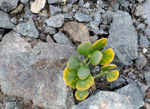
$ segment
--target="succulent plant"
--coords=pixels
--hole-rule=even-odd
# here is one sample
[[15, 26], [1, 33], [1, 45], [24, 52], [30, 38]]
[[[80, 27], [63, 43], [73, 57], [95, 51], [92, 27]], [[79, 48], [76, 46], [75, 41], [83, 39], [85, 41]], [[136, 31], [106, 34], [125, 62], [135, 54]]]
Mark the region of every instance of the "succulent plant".
[[[105, 75], [108, 82], [110, 82], [114, 81], [118, 78], [119, 74], [119, 71], [117, 70], [113, 70], [111, 69], [118, 67], [114, 64], [109, 64], [113, 61], [115, 53], [114, 53], [113, 49], [109, 48], [102, 52], [99, 50], [102, 50], [107, 43], [107, 38], [103, 38], [99, 40], [92, 44], [89, 42], [85, 42], [78, 46], [77, 51], [80, 54], [86, 56], [86, 59], [82, 62], [80, 62], [80, 61], [77, 57], [73, 56], [70, 57], [67, 63], [67, 66], [64, 71], [63, 76], [64, 80], [66, 84], [74, 89], [77, 89], [75, 95], [78, 100], [84, 100], [89, 94], [88, 89], [93, 85], [94, 81], [94, 79], [100, 76]], [[94, 66], [98, 65], [99, 63], [102, 67], [101, 68], [101, 72], [94, 77], [92, 75], [90, 72], [89, 64], [91, 64]]]

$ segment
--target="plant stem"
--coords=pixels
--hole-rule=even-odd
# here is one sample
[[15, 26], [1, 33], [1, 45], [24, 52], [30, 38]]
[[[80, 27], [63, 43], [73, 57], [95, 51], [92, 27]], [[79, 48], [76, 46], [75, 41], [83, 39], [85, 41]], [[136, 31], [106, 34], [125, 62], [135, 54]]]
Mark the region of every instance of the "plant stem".
[[89, 58], [87, 55], [86, 59], [81, 63], [84, 63], [84, 65]]
[[91, 62], [90, 61], [85, 65], [88, 66]]
[[103, 71], [105, 72], [102, 72], [95, 76], [94, 79], [107, 73], [107, 71]]

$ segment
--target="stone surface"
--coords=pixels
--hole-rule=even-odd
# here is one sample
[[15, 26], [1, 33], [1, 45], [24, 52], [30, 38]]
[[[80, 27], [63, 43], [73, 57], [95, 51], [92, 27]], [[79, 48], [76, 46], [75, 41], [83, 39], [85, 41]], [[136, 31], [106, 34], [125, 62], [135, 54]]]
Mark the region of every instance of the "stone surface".
[[141, 53], [139, 53], [139, 56], [137, 60], [136, 58], [135, 65], [138, 70], [140, 70], [147, 64], [147, 60], [145, 56]]
[[48, 0], [49, 5], [50, 4], [53, 4], [62, 2], [62, 0]]
[[53, 37], [56, 42], [60, 44], [63, 44], [73, 46], [73, 44], [69, 38], [64, 34], [61, 32], [57, 32], [59, 33], [56, 33]]
[[135, 15], [137, 16], [141, 16], [145, 14], [145, 10], [143, 6], [142, 5], [138, 5], [135, 10]]
[[130, 60], [136, 59], [138, 57], [137, 42], [137, 33], [134, 26], [132, 24], [131, 16], [126, 12], [121, 11], [117, 11], [113, 16], [113, 21], [110, 26], [109, 34], [110, 34], [108, 38], [108, 43], [107, 47], [113, 48], [113, 49], [115, 52], [117, 56], [121, 61], [123, 64], [128, 65], [132, 64], [132, 61]]
[[81, 42], [82, 43], [86, 41], [90, 41], [89, 37], [89, 33], [88, 28], [84, 25], [80, 23], [72, 22], [66, 22], [68, 23], [64, 24], [63, 29], [65, 31], [69, 34], [70, 38], [75, 42]]
[[121, 95], [123, 95], [127, 97], [130, 97], [131, 98], [129, 102], [131, 102], [133, 105], [134, 106], [133, 109], [138, 109], [144, 105], [144, 102], [141, 94], [137, 87], [133, 85], [130, 84], [116, 91], [118, 93]]
[[33, 38], [38, 38], [39, 33], [36, 28], [34, 24], [34, 22], [30, 17], [29, 21], [25, 22], [27, 23], [22, 22], [24, 23], [20, 23], [15, 27], [17, 28], [13, 28], [21, 34], [25, 36], [27, 36]]
[[38, 0], [34, 1], [31, 5], [31, 10], [33, 13], [37, 13], [42, 9], [45, 7], [46, 1], [47, 0]]
[[49, 26], [56, 28], [58, 28], [62, 26], [64, 22], [64, 16], [62, 14], [58, 14], [58, 15], [50, 17], [50, 18], [46, 20], [46, 24]]
[[145, 72], [144, 75], [147, 85], [150, 86], [150, 70], [149, 72]]
[[115, 81], [110, 83], [110, 89], [114, 89], [119, 88], [126, 84], [126, 80], [123, 78], [119, 78]]
[[10, 18], [8, 14], [2, 11], [0, 11], [0, 27], [3, 28], [12, 29], [15, 25], [10, 22]]
[[5, 109], [15, 109], [15, 107], [16, 103], [14, 102], [9, 102], [7, 103], [6, 104]]
[[28, 0], [20, 0], [21, 3], [26, 4], [30, 1]]
[[140, 37], [139, 44], [140, 42], [140, 47], [144, 48], [148, 48], [150, 43], [146, 36], [141, 35]]
[[143, 6], [144, 6], [145, 12], [147, 16], [147, 19], [146, 19], [148, 23], [148, 24], [150, 28], [150, 11], [149, 13], [150, 7], [150, 0], [146, 0], [146, 1]]
[[93, 19], [86, 14], [82, 13], [78, 11], [75, 15], [74, 18], [80, 22], [88, 22], [92, 20]]
[[32, 100], [34, 105], [41, 107], [45, 109], [58, 109], [62, 108], [66, 109], [71, 107], [74, 103], [73, 99], [73, 95], [72, 91], [68, 88], [67, 87], [63, 80], [63, 71], [66, 65], [68, 58], [73, 55], [77, 57], [77, 53], [75, 49], [69, 46], [64, 45], [60, 44], [49, 43], [39, 42], [37, 45], [36, 44], [32, 50], [31, 45], [24, 37], [22, 37], [17, 33], [13, 31], [6, 35], [5, 35], [1, 43], [0, 44], [0, 62], [1, 60], [0, 67], [1, 67], [0, 72], [0, 83], [2, 91], [5, 94], [15, 95], [23, 98], [28, 100]]
[[49, 6], [49, 7], [51, 15], [55, 15], [61, 12], [61, 8], [56, 7], [52, 5]]
[[0, 0], [0, 8], [5, 11], [8, 12], [16, 8], [19, 1], [20, 0]]
[[113, 92], [101, 91], [97, 93], [93, 96], [92, 96], [78, 104], [78, 105], [72, 107], [72, 109], [134, 109], [132, 103], [130, 102], [130, 98], [122, 95], [117, 94], [119, 93]]
[[5, 29], [1, 29], [0, 27], [0, 40], [1, 40], [5, 31]]

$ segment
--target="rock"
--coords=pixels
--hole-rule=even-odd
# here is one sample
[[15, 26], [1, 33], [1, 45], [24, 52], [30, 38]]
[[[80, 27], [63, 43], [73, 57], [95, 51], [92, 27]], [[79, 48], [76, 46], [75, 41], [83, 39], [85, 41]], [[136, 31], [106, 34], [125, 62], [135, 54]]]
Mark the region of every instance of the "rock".
[[133, 105], [134, 106], [133, 109], [138, 109], [144, 105], [144, 102], [141, 94], [137, 87], [136, 87], [133, 85], [130, 84], [116, 91], [118, 93], [121, 95], [123, 95], [127, 97], [130, 97], [130, 101]]
[[14, 24], [17, 24], [17, 17], [15, 17], [17, 16], [13, 17], [9, 20]]
[[46, 26], [45, 27], [44, 33], [47, 34], [55, 34], [56, 32], [55, 28], [50, 27]]
[[84, 0], [79, 0], [79, 4], [77, 5], [82, 6], [83, 6], [84, 2]]
[[149, 80], [150, 76], [150, 70], [149, 72], [145, 72], [144, 75], [147, 85], [150, 86], [150, 78]]
[[69, 38], [64, 34], [61, 32], [57, 32], [59, 33], [56, 33], [53, 37], [57, 43], [61, 44], [70, 45], [68, 46], [73, 46], [73, 44]]
[[20, 23], [16, 26], [15, 30], [19, 32], [21, 34], [25, 36], [27, 36], [33, 38], [38, 38], [39, 33], [36, 28], [34, 24], [34, 22], [30, 17], [29, 21], [25, 22], [27, 23], [22, 22], [24, 23]]
[[48, 35], [47, 34], [46, 41], [48, 43], [54, 43], [53, 39]]
[[107, 11], [103, 14], [102, 15], [102, 23], [105, 24], [110, 24], [110, 22], [111, 22], [113, 18], [114, 12], [108, 11]]
[[150, 43], [148, 39], [146, 39], [148, 38], [142, 35], [140, 35], [140, 41], [139, 39], [140, 47], [144, 48], [148, 48]]
[[84, 25], [80, 23], [74, 22], [68, 22], [64, 24], [63, 29], [65, 31], [68, 33], [70, 38], [75, 42], [81, 42], [82, 43], [86, 41], [90, 41], [88, 28]]
[[94, 16], [94, 20], [97, 22], [101, 23], [102, 20], [100, 12], [95, 12]]
[[61, 0], [48, 0], [49, 5], [50, 4], [53, 4], [58, 3], [63, 1]]
[[17, 8], [10, 13], [12, 14], [16, 14], [22, 11], [24, 6], [22, 5], [24, 4], [19, 4]]
[[113, 21], [110, 26], [108, 41], [107, 47], [108, 47], [112, 48], [115, 52], [117, 56], [121, 61], [123, 64], [128, 65], [132, 64], [132, 62], [131, 60], [138, 58], [137, 40], [137, 33], [134, 26], [132, 24], [131, 16], [126, 12], [120, 11], [116, 11], [118, 12], [114, 13], [113, 17]]
[[52, 5], [49, 6], [49, 7], [51, 15], [55, 15], [60, 13], [61, 12], [61, 8], [56, 7]]
[[38, 13], [43, 7], [44, 9], [45, 3], [46, 5], [46, 0], [37, 0], [31, 4], [31, 11], [34, 13]]
[[5, 29], [1, 29], [0, 27], [0, 42], [2, 38], [5, 31]]
[[89, 25], [89, 27], [90, 27], [92, 31], [98, 31], [99, 30], [98, 25], [99, 27], [99, 23], [95, 21], [91, 21]]
[[115, 81], [110, 83], [110, 89], [114, 89], [119, 88], [125, 85], [126, 84], [126, 80], [123, 78], [119, 78]]
[[147, 53], [147, 49], [145, 48], [143, 48], [142, 51], [143, 54]]
[[149, 26], [150, 28], [150, 12], [149, 14], [150, 6], [150, 1], [148, 0], [146, 0], [146, 1], [143, 6], [145, 10], [145, 12], [147, 16], [146, 20], [147, 20]]
[[90, 4], [91, 3], [87, 2], [82, 6], [85, 8], [90, 8]]
[[20, 0], [21, 3], [26, 4], [30, 1], [28, 0]]
[[58, 28], [62, 26], [64, 22], [64, 16], [62, 14], [58, 14], [58, 15], [50, 17], [50, 18], [46, 20], [46, 24], [49, 26], [56, 28]]
[[6, 12], [8, 12], [16, 8], [19, 1], [20, 0], [0, 0], [0, 8]]
[[145, 95], [145, 92], [148, 90], [149, 86], [144, 84], [140, 82], [138, 82], [138, 86], [139, 90], [141, 93], [144, 99]]
[[0, 27], [3, 28], [12, 29], [15, 25], [10, 22], [10, 16], [6, 13], [2, 11], [0, 11]]
[[92, 21], [92, 18], [90, 17], [86, 14], [82, 13], [78, 11], [75, 15], [74, 18], [80, 22], [87, 22]]
[[145, 10], [143, 6], [144, 5], [138, 5], [135, 10], [135, 14], [134, 12], [135, 16], [141, 16], [145, 14]]
[[135, 65], [138, 70], [140, 70], [147, 64], [147, 60], [145, 56], [141, 53], [139, 53], [139, 56], [137, 60], [136, 58]]
[[1, 60], [0, 67], [1, 67], [0, 72], [0, 83], [2, 92], [5, 94], [18, 96], [28, 100], [32, 100], [34, 105], [38, 106], [45, 109], [58, 109], [62, 108], [64, 109], [71, 108], [74, 103], [72, 90], [66, 86], [66, 85], [63, 80], [63, 71], [69, 58], [69, 57], [73, 55], [78, 57], [76, 50], [72, 47], [60, 44], [50, 43], [39, 42], [37, 45], [36, 44], [32, 50], [31, 45], [24, 37], [22, 37], [17, 33], [13, 31], [6, 35], [5, 35], [1, 43], [0, 44], [0, 62]]
[[69, 4], [73, 4], [77, 2], [79, 0], [67, 0], [68, 5]]
[[123, 95], [121, 95], [115, 92], [101, 91], [95, 94], [95, 95], [90, 97], [87, 99], [81, 102], [77, 105], [72, 107], [72, 109], [134, 109], [132, 103], [130, 102], [130, 98]]
[[4, 100], [4, 102], [15, 102], [17, 99], [17, 97], [5, 97]]
[[148, 28], [144, 30], [144, 34], [147, 36], [150, 36], [150, 28]]
[[15, 109], [15, 107], [16, 103], [14, 102], [9, 102], [7, 103], [6, 104], [5, 109]]

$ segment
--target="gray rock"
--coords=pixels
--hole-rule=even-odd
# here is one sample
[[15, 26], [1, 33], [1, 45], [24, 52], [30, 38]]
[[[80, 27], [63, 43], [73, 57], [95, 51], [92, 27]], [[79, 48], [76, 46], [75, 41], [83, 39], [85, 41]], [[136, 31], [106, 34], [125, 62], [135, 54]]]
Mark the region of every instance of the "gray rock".
[[130, 97], [131, 98], [130, 101], [133, 105], [134, 106], [133, 109], [138, 109], [144, 105], [144, 102], [141, 94], [137, 87], [133, 85], [130, 84], [116, 91], [118, 93], [121, 95], [123, 95], [127, 97]]
[[0, 0], [0, 8], [5, 11], [8, 12], [16, 8], [19, 1], [20, 0]]
[[100, 12], [95, 12], [94, 16], [94, 20], [100, 23], [101, 23], [102, 20]]
[[17, 97], [5, 97], [4, 100], [4, 102], [15, 102], [17, 99]]
[[51, 15], [55, 15], [60, 13], [61, 12], [61, 8], [56, 7], [52, 5], [49, 6], [49, 7]]
[[90, 8], [90, 4], [91, 3], [87, 2], [82, 6], [85, 8]]
[[61, 32], [57, 32], [59, 33], [56, 33], [53, 37], [57, 43], [61, 44], [70, 45], [68, 46], [73, 46], [73, 44], [69, 38], [64, 34]]
[[126, 80], [123, 78], [119, 78], [115, 81], [110, 83], [110, 89], [115, 89], [120, 87], [126, 84]]
[[63, 1], [61, 0], [48, 0], [49, 5], [50, 4], [61, 3]]
[[137, 16], [141, 16], [145, 14], [145, 10], [143, 6], [144, 5], [138, 5], [135, 10], [135, 13], [133, 13]]
[[67, 3], [70, 4], [70, 3], [73, 4], [77, 2], [79, 0], [67, 0]]
[[144, 30], [145, 28], [145, 24], [141, 23], [137, 25], [137, 29], [140, 30]]
[[86, 14], [82, 13], [78, 11], [75, 15], [74, 18], [80, 22], [88, 22], [92, 20], [93, 19]]
[[35, 105], [41, 107], [45, 109], [59, 109], [63, 108], [64, 109], [71, 108], [74, 103], [72, 90], [66, 86], [66, 85], [63, 80], [63, 73], [62, 73], [70, 56], [74, 55], [78, 57], [76, 50], [72, 47], [60, 44], [39, 42], [32, 50], [31, 43], [30, 43], [23, 37], [21, 37], [19, 33], [13, 32], [8, 33], [10, 34], [5, 35], [1, 43], [0, 44], [0, 62], [1, 60], [0, 67], [1, 67], [0, 72], [0, 81], [1, 89], [4, 93], [5, 94], [17, 96], [33, 101], [33, 105]]
[[91, 21], [89, 25], [89, 27], [92, 29], [90, 30], [97, 31], [99, 30], [98, 25], [99, 27], [99, 23], [95, 21]]
[[6, 104], [5, 109], [15, 109], [15, 107], [16, 103], [14, 102], [9, 102], [7, 103]]
[[22, 22], [24, 23], [20, 23], [15, 27], [17, 28], [13, 28], [21, 34], [25, 36], [27, 36], [33, 38], [38, 38], [39, 33], [36, 28], [34, 24], [34, 22], [30, 17], [29, 21], [25, 22], [27, 23]]
[[102, 15], [102, 23], [104, 24], [108, 24], [112, 21], [114, 13], [115, 12], [107, 11], [103, 14]]
[[15, 25], [10, 22], [10, 16], [6, 13], [2, 11], [0, 11], [0, 27], [3, 28], [12, 29]]
[[50, 27], [46, 26], [45, 25], [44, 33], [47, 34], [55, 34], [56, 32], [55, 28]]
[[146, 0], [146, 1], [143, 6], [144, 6], [145, 12], [147, 16], [147, 19], [146, 19], [148, 23], [148, 24], [150, 28], [150, 11], [149, 13], [150, 7], [150, 1], [148, 0]]
[[134, 109], [132, 103], [130, 102], [130, 98], [123, 95], [121, 95], [115, 92], [101, 91], [97, 93], [93, 96], [92, 96], [85, 100], [81, 102], [77, 105], [72, 107], [72, 109]]
[[148, 38], [142, 35], [140, 35], [140, 41], [139, 39], [140, 47], [144, 48], [148, 48], [150, 43], [148, 39], [146, 39]]
[[79, 0], [79, 4], [77, 5], [82, 6], [83, 6], [84, 2], [84, 0]]
[[17, 24], [17, 20], [16, 15], [14, 18], [13, 16], [10, 20], [13, 24]]
[[147, 60], [145, 56], [141, 53], [139, 53], [139, 56], [137, 60], [136, 58], [135, 65], [138, 70], [140, 70], [147, 64]]
[[23, 109], [23, 108], [19, 106], [15, 106], [15, 109]]
[[116, 11], [118, 12], [114, 13], [113, 17], [113, 21], [110, 26], [109, 34], [110, 34], [108, 38], [108, 43], [107, 47], [113, 48], [113, 49], [115, 52], [117, 56], [121, 61], [123, 64], [128, 65], [132, 64], [132, 62], [131, 60], [138, 58], [137, 40], [137, 33], [134, 26], [132, 24], [131, 16], [126, 12], [120, 11]]
[[20, 0], [21, 3], [26, 4], [30, 1], [28, 0]]
[[50, 17], [50, 18], [45, 21], [47, 25], [55, 28], [58, 28], [62, 26], [64, 22], [64, 16], [62, 14], [58, 14], [58, 15]]
[[5, 30], [0, 28], [0, 40], [1, 40], [5, 31]]
[[144, 75], [147, 85], [150, 86], [150, 70], [149, 72], [145, 72]]
[[144, 30], [144, 34], [147, 36], [150, 36], [150, 28], [148, 28]]

